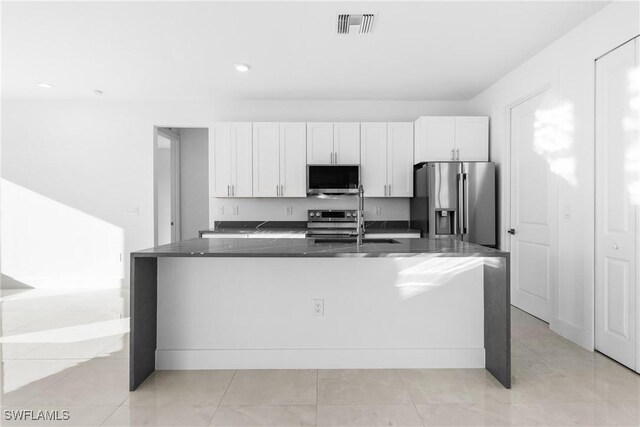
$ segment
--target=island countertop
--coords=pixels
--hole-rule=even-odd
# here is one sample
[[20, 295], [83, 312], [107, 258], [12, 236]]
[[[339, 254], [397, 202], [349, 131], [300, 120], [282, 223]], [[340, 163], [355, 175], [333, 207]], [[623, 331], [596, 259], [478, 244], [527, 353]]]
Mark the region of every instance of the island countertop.
[[[366, 268], [363, 264], [377, 258], [374, 264], [387, 264], [395, 259], [415, 258], [409, 261], [423, 262], [421, 258], [458, 258], [464, 263], [464, 258], [476, 258], [482, 268], [484, 348], [484, 367], [507, 388], [511, 388], [510, 309], [510, 288], [509, 253], [456, 240], [419, 238], [398, 238], [396, 243], [366, 243], [361, 246], [351, 243], [317, 243], [312, 238], [271, 238], [249, 239], [225, 238], [208, 239], [196, 238], [131, 253], [131, 290], [130, 377], [130, 391], [135, 390], [156, 368], [158, 326], [158, 277], [168, 273], [160, 267], [169, 263], [183, 264], [184, 282], [193, 279], [193, 268], [197, 269], [199, 263], [208, 273], [201, 277], [196, 273], [198, 284], [203, 277], [215, 284], [216, 273], [206, 269], [213, 263], [224, 262], [216, 258], [238, 258], [237, 262], [245, 262], [247, 271], [253, 268], [251, 258], [270, 258], [277, 263], [281, 263], [283, 258], [309, 258], [305, 262], [318, 263], [318, 274], [331, 271], [326, 264], [334, 263], [327, 258], [341, 258], [362, 259], [358, 268]], [[291, 274], [283, 268], [268, 274]], [[197, 263], [191, 262], [191, 258], [209, 258]], [[176, 351], [172, 349], [170, 354], [175, 355]], [[205, 309], [196, 313], [206, 313]], [[202, 296], [195, 294], [196, 299]]]
[[131, 257], [306, 257], [310, 258], [349, 257], [403, 257], [426, 256], [469, 257], [509, 257], [508, 252], [468, 243], [457, 240], [420, 238], [420, 239], [401, 238], [393, 239], [399, 243], [366, 243], [360, 246], [353, 243], [316, 243], [314, 239], [279, 238], [247, 239], [235, 239], [231, 238], [209, 239], [196, 238], [138, 251], [132, 253]]

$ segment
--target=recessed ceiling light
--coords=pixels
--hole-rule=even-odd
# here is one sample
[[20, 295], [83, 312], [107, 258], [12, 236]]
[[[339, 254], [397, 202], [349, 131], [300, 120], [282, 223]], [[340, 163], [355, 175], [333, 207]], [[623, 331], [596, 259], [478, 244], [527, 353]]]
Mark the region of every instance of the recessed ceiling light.
[[53, 85], [49, 83], [44, 82], [40, 82], [36, 85], [42, 88], [50, 89], [53, 88]]
[[92, 93], [97, 96], [99, 96], [103, 95], [103, 91], [101, 90], [96, 89], [92, 90]]
[[249, 71], [251, 67], [250, 65], [241, 63], [237, 63], [239, 64], [234, 64], [234, 69], [235, 67], [236, 71], [244, 73]]

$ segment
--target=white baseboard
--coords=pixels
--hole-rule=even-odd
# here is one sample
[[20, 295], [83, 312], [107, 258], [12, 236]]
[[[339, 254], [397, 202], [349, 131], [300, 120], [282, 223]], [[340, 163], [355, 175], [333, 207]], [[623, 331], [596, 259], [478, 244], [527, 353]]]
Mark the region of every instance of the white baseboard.
[[156, 369], [161, 370], [247, 369], [393, 369], [464, 368], [485, 368], [485, 352], [483, 348], [474, 348], [470, 349], [280, 349], [228, 350], [156, 350]]

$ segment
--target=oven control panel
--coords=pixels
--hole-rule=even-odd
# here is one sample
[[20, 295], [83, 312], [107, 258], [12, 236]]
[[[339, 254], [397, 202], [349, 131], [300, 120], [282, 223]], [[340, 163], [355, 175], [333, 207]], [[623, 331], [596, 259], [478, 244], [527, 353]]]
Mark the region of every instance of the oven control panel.
[[311, 222], [352, 222], [357, 220], [357, 210], [308, 210], [308, 220]]

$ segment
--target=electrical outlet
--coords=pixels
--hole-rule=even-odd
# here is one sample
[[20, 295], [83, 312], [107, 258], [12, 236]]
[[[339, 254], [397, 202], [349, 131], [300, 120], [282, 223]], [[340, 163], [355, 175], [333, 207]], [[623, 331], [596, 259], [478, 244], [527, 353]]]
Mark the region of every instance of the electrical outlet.
[[127, 214], [132, 215], [139, 215], [139, 208], [137, 205], [136, 207], [132, 207], [127, 209]]
[[324, 300], [322, 299], [314, 299], [313, 302], [313, 312], [314, 316], [323, 316], [324, 314]]
[[224, 216], [224, 205], [223, 207], [222, 205], [218, 207], [218, 212], [220, 216]]
[[286, 206], [286, 215], [292, 215], [293, 213], [293, 207], [291, 206]]
[[232, 214], [234, 215], [238, 215], [239, 213], [239, 208], [236, 204], [234, 207], [233, 205], [233, 209]]
[[383, 213], [382, 212], [381, 206], [375, 206], [375, 212], [374, 210], [375, 216], [379, 216]]

